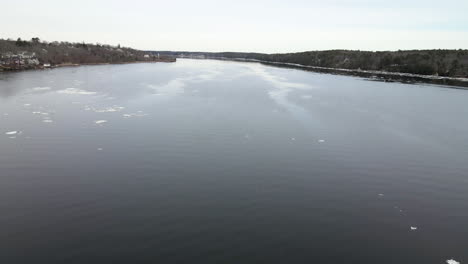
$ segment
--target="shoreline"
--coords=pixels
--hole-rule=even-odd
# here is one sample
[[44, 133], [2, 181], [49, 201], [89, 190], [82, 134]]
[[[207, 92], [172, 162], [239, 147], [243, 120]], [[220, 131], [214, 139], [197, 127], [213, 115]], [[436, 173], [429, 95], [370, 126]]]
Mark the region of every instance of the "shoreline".
[[254, 59], [217, 57], [209, 57], [205, 59], [221, 60], [228, 61], [248, 62], [259, 63], [274, 66], [301, 69], [316, 72], [340, 75], [366, 77], [374, 81], [411, 83], [431, 83], [441, 85], [448, 85], [454, 88], [464, 89], [468, 89], [468, 78], [460, 77], [451, 77], [431, 75], [424, 75], [407, 73], [370, 70], [335, 68], [315, 66], [306, 65], [291, 63], [267, 61]]
[[140, 61], [118, 62], [109, 62], [87, 63], [64, 63], [53, 65], [54, 66], [44, 67], [43, 65], [39, 66], [32, 67], [18, 68], [9, 68], [1, 66], [0, 67], [0, 73], [13, 72], [18, 72], [32, 70], [42, 70], [59, 68], [68, 67], [89, 66], [106, 65], [132, 64], [139, 63], [173, 63], [177, 61], [176, 57], [172, 59], [162, 59], [151, 61]]

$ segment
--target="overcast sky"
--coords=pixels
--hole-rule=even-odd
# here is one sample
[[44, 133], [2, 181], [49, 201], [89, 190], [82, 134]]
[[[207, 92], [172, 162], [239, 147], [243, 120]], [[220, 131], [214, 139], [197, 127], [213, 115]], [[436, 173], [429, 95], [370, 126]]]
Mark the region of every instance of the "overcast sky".
[[131, 1], [115, 0], [83, 0], [77, 1], [55, 0], [16, 0], [12, 1], [0, 0], [2, 24], [0, 28], [0, 38], [19, 38], [28, 39], [35, 37], [50, 41], [55, 40], [95, 42], [110, 44], [120, 44], [140, 49], [157, 50], [214, 51], [245, 51], [275, 53], [314, 50], [341, 49], [382, 50], [445, 48], [449, 49], [468, 48], [468, 0], [425, 0], [291, 0], [201, 0], [183, 1], [135, 0]]

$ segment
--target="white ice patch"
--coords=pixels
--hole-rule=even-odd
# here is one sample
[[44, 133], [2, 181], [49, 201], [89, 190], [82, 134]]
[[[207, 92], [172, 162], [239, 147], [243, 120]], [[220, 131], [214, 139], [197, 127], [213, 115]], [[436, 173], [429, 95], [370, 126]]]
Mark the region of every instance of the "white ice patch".
[[103, 124], [109, 122], [106, 120], [98, 120], [94, 122], [97, 124]]
[[326, 141], [322, 139], [321, 139], [317, 141], [320, 143], [324, 143]]
[[446, 263], [449, 264], [459, 264], [461, 263], [453, 259], [449, 259], [451, 260], [447, 260]]
[[31, 104], [24, 104], [25, 107], [27, 107], [31, 106]]
[[383, 197], [385, 195], [383, 194], [378, 194], [378, 196]]
[[76, 88], [68, 88], [61, 90], [57, 91], [57, 93], [63, 94], [76, 95], [92, 95], [96, 94], [96, 92], [88, 91]]
[[99, 148], [96, 150], [101, 151], [103, 150], [103, 148]]
[[49, 87], [35, 87], [31, 89], [33, 92], [48, 91], [52, 89]]
[[139, 117], [143, 117], [148, 115], [144, 113], [141, 111], [136, 112], [138, 113], [123, 114], [122, 116], [125, 118]]
[[48, 119], [44, 119], [43, 122], [46, 123], [53, 123], [53, 120]]
[[410, 230], [414, 231], [418, 229], [419, 228], [415, 227], [411, 226], [410, 229]]
[[7, 132], [4, 134], [9, 135], [16, 135], [20, 133], [19, 131], [9, 131], [11, 132]]
[[88, 106], [86, 106], [85, 109], [87, 111], [93, 111], [99, 113], [117, 112], [121, 111], [126, 108], [120, 106], [116, 106], [100, 108], [96, 108]]

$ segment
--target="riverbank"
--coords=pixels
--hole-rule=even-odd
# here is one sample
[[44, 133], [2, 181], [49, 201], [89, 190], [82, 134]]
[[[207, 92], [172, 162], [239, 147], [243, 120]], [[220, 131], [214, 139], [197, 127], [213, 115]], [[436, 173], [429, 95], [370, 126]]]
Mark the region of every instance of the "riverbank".
[[121, 62], [117, 62], [111, 63], [113, 62], [93, 63], [63, 63], [55, 65], [47, 66], [42, 65], [22, 67], [5, 67], [0, 65], [0, 72], [13, 72], [31, 70], [40, 70], [57, 68], [66, 67], [90, 66], [95, 65], [109, 65], [122, 64], [145, 63], [169, 63], [176, 62], [177, 58], [160, 58], [162, 59], [158, 59], [149, 61], [139, 61]]
[[468, 78], [454, 77], [431, 75], [426, 75], [407, 73], [371, 70], [351, 69], [337, 68], [313, 66], [290, 63], [276, 62], [253, 59], [237, 58], [230, 58], [222, 57], [214, 58], [210, 58], [211, 59], [231, 61], [249, 62], [260, 63], [280, 67], [295, 68], [317, 72], [335, 74], [356, 76], [368, 78], [374, 81], [392, 82], [413, 83], [427, 83], [460, 87], [464, 89], [468, 89]]

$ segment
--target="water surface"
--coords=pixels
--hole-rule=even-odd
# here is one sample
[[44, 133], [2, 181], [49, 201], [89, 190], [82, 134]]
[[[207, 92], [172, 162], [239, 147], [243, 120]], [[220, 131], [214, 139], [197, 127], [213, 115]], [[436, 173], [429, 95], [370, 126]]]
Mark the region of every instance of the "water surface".
[[449, 258], [468, 263], [468, 91], [439, 86], [373, 82], [354, 77], [329, 75], [248, 63], [201, 60], [180, 60], [171, 64], [141, 64], [90, 66], [0, 74], [0, 263], [342, 263], [445, 263]]

